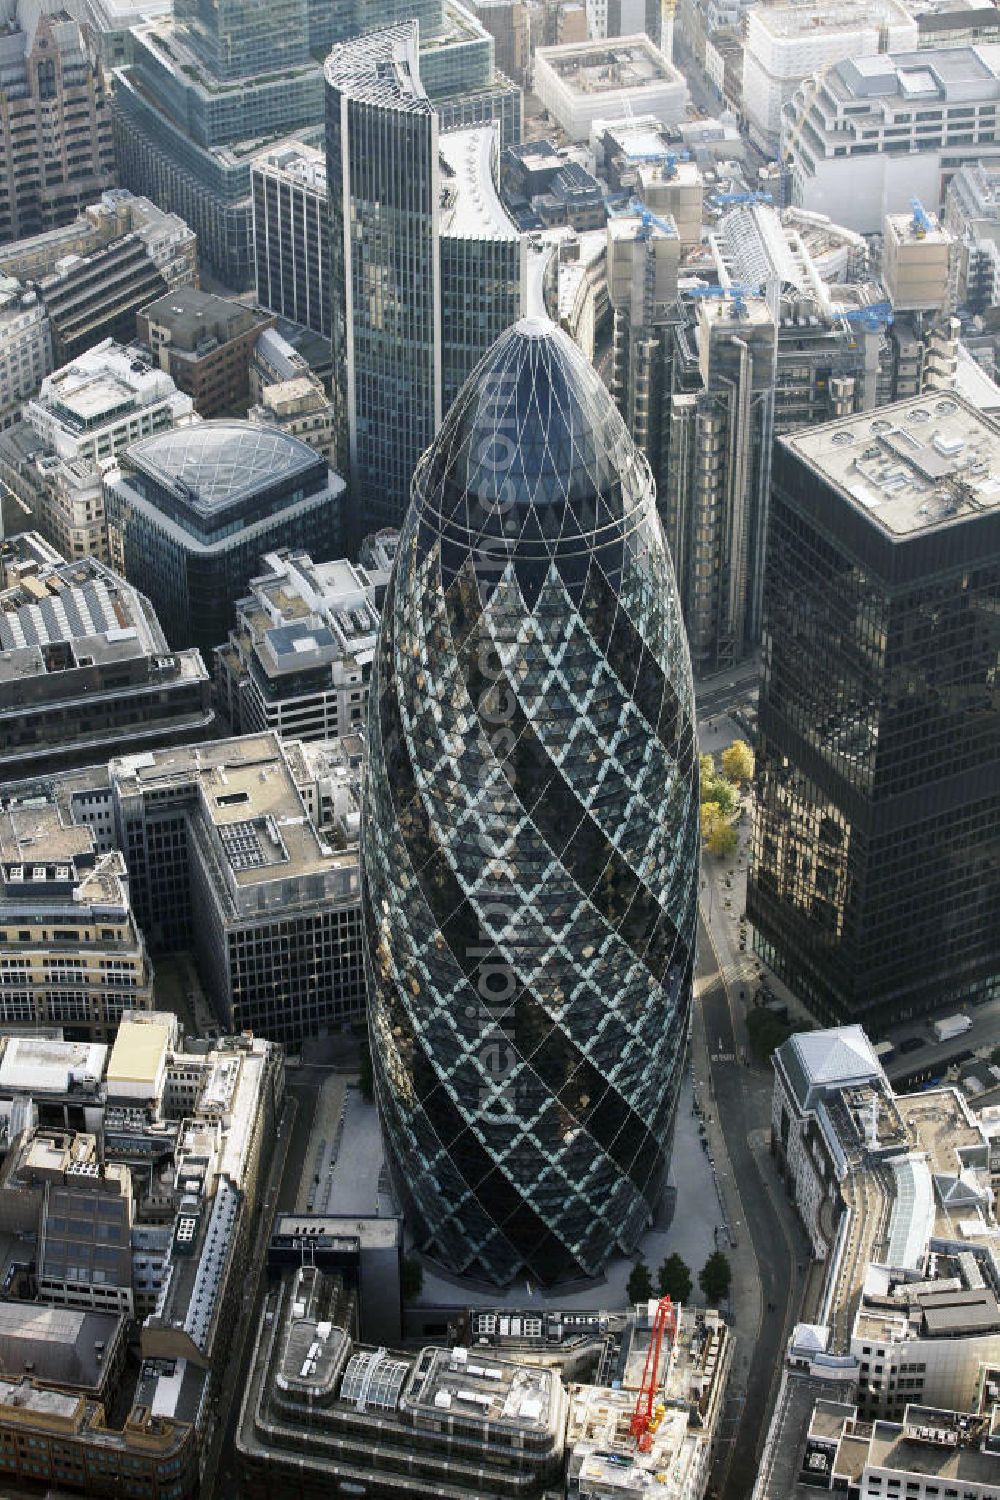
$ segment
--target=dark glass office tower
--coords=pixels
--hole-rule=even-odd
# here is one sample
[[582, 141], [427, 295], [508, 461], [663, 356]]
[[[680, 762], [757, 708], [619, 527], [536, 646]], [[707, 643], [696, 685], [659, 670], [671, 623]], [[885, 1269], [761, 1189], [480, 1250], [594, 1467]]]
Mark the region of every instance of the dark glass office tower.
[[878, 1024], [988, 996], [1000, 988], [1000, 495], [1000, 429], [950, 393], [939, 392], [779, 439], [775, 449], [765, 588], [764, 675], [759, 711], [758, 806], [747, 907], [759, 947], [785, 981], [825, 1021], [855, 1019]]
[[543, 1282], [600, 1272], [615, 1252], [633, 1247], [662, 1189], [689, 1026], [698, 861], [698, 776], [688, 652], [650, 475], [597, 373], [567, 336], [544, 320], [525, 320], [504, 334], [468, 381], [418, 468], [384, 611], [369, 714], [370, 758], [363, 822], [365, 923], [369, 968], [369, 1018], [378, 1095], [395, 1182], [421, 1246], [456, 1271], [507, 1283], [522, 1271]]

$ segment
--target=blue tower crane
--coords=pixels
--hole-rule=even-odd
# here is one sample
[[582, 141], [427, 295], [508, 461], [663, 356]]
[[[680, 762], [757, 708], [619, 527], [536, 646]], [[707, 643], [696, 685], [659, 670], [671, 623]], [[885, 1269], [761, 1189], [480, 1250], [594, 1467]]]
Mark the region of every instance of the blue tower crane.
[[911, 226], [915, 235], [922, 237], [933, 230], [934, 226], [932, 221], [926, 212], [921, 202], [917, 197], [913, 197], [911, 201], [912, 215]]

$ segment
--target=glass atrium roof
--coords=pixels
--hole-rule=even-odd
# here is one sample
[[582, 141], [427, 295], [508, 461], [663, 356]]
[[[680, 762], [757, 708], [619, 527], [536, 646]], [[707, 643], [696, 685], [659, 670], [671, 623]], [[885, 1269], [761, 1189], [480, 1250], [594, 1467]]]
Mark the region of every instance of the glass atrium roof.
[[175, 492], [181, 491], [192, 506], [206, 511], [251, 494], [279, 479], [313, 468], [318, 455], [300, 440], [275, 429], [238, 421], [206, 422], [158, 434], [135, 445], [128, 454], [133, 464]]

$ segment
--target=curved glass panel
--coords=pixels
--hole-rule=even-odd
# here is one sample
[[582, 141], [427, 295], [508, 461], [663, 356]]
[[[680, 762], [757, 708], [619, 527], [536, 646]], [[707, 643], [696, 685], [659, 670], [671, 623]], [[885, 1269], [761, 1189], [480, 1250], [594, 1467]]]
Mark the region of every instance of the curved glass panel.
[[688, 651], [649, 471], [596, 373], [571, 341], [547, 321], [525, 320], [503, 336], [470, 379], [418, 467], [384, 610], [370, 711], [370, 760], [364, 812], [365, 909], [371, 1035], [378, 1093], [397, 1188], [423, 1246], [454, 1269], [505, 1283], [524, 1271], [544, 1282], [599, 1273], [616, 1250], [628, 1250], [649, 1221], [663, 1185], [689, 1025], [698, 861], [698, 788]]

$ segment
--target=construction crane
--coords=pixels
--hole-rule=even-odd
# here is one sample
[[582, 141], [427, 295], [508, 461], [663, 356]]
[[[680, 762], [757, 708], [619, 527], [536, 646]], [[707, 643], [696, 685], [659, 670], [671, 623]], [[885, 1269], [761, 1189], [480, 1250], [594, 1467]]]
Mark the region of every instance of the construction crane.
[[932, 232], [934, 228], [933, 222], [925, 210], [921, 202], [917, 197], [912, 197], [911, 202], [912, 214], [911, 227], [915, 237], [924, 238], [928, 232]]
[[877, 332], [893, 322], [893, 307], [891, 301], [883, 300], [869, 305], [848, 310], [843, 313], [844, 321], [850, 324], [859, 324], [869, 332]]
[[773, 204], [773, 196], [766, 191], [756, 190], [755, 191], [735, 192], [714, 195], [712, 202], [722, 207], [741, 205], [765, 204], [769, 205]]
[[711, 298], [715, 297], [730, 298], [737, 316], [742, 317], [746, 315], [746, 298], [759, 294], [760, 288], [756, 285], [734, 283], [726, 287], [719, 285], [707, 285], [685, 288], [682, 292], [683, 296], [693, 298]]
[[665, 1337], [668, 1341], [667, 1359], [677, 1332], [677, 1314], [671, 1298], [665, 1295], [659, 1299], [653, 1321], [640, 1389], [630, 1424], [630, 1434], [636, 1439], [639, 1452], [650, 1452], [657, 1423], [654, 1408], [658, 1382], [661, 1355]]
[[674, 224], [656, 214], [644, 203], [635, 196], [629, 202], [626, 212], [639, 217], [641, 221], [641, 227], [636, 238], [646, 241], [650, 236], [650, 231], [652, 227], [658, 228], [665, 234], [673, 238], [677, 238], [677, 231]]

